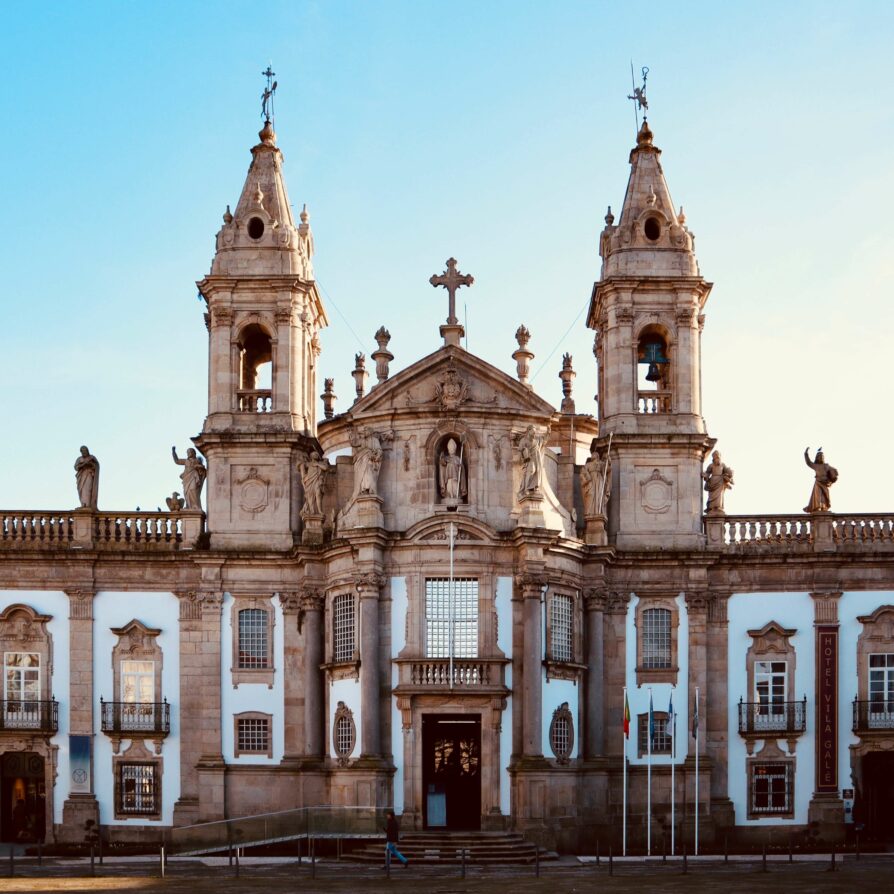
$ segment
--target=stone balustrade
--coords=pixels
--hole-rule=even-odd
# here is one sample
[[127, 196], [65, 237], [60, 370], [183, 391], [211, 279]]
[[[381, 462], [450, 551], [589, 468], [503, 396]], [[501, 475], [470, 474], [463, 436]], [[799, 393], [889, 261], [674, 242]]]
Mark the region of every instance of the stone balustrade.
[[832, 520], [832, 532], [834, 542], [839, 545], [872, 543], [876, 544], [885, 543], [894, 544], [894, 515], [881, 514], [875, 515], [860, 514], [862, 515], [835, 515]]
[[672, 412], [672, 392], [669, 390], [646, 390], [638, 392], [637, 409], [640, 414], [662, 414]]
[[241, 389], [237, 391], [237, 405], [239, 412], [252, 413], [267, 413], [272, 412], [272, 390], [268, 389]]
[[144, 546], [148, 548], [167, 550], [191, 549], [196, 547], [204, 529], [205, 513], [194, 510], [182, 510], [178, 512], [146, 512], [138, 511], [121, 513], [80, 509], [68, 511], [0, 511], [0, 549], [120, 549]]
[[488, 690], [505, 687], [503, 669], [506, 659], [482, 659], [454, 658], [453, 663], [451, 688], [451, 670], [449, 659], [400, 659], [396, 662], [399, 666], [399, 689], [411, 688], [417, 690], [445, 691], [452, 688], [466, 691], [479, 690]]

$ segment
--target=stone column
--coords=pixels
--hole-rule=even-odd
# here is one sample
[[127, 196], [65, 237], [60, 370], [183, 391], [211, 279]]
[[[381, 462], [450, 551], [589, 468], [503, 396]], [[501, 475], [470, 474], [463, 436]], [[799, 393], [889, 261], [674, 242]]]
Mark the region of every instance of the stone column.
[[[688, 692], [689, 717], [692, 718], [695, 708], [696, 688], [699, 692], [699, 709], [704, 704], [708, 694], [708, 657], [707, 640], [708, 594], [697, 591], [687, 591], [685, 595], [688, 621], [688, 665], [689, 669]], [[707, 754], [707, 739], [705, 727], [700, 713], [699, 753], [702, 757]], [[689, 752], [694, 753], [695, 743], [689, 723]]]
[[586, 718], [585, 755], [587, 759], [593, 759], [603, 754], [605, 721], [604, 716], [604, 663], [603, 659], [604, 613], [607, 601], [607, 594], [601, 590], [588, 590], [585, 597], [587, 624], [587, 641]]
[[734, 825], [734, 807], [728, 795], [728, 671], [728, 594], [712, 593], [708, 599], [706, 625], [707, 658], [706, 665], [706, 689], [700, 696], [700, 743], [704, 738], [704, 748], [710, 760], [711, 772], [710, 794], [711, 800], [711, 811], [715, 824], [721, 827]]
[[[93, 608], [94, 592], [90, 589], [72, 589], [66, 591], [69, 601], [69, 653], [70, 659], [69, 710], [69, 734], [75, 736], [86, 736], [90, 738], [91, 750], [91, 766], [93, 762], [94, 738], [93, 690]], [[95, 823], [100, 821], [98, 805], [93, 788], [93, 778], [78, 786], [82, 791], [69, 791], [68, 797], [63, 804], [63, 819], [61, 833], [63, 840], [82, 841], [85, 821], [92, 819]], [[108, 700], [114, 700], [117, 695], [109, 691]], [[47, 828], [52, 828], [52, 817], [48, 817]], [[74, 783], [74, 780], [66, 780], [65, 784]]]
[[296, 762], [304, 753], [306, 737], [305, 730], [305, 664], [303, 657], [301, 643], [301, 613], [302, 607], [301, 594], [297, 592], [280, 592], [278, 596], [283, 611], [284, 665], [284, 762]]
[[360, 600], [360, 679], [361, 701], [361, 757], [377, 758], [381, 755], [380, 722], [379, 622], [379, 594], [384, 582], [383, 576], [375, 572], [357, 574], [355, 581]]
[[[304, 716], [305, 741], [304, 752], [307, 757], [322, 760], [324, 748], [324, 727], [323, 682], [321, 665], [323, 661], [323, 616], [324, 600], [320, 591], [314, 588], [306, 588], [302, 594], [302, 608], [304, 612], [303, 630], [304, 634], [304, 677], [305, 683]], [[363, 715], [365, 720], [365, 709]]]
[[844, 833], [844, 804], [840, 794], [839, 768], [841, 761], [838, 732], [841, 721], [839, 690], [839, 628], [838, 603], [842, 593], [838, 591], [810, 593], [814, 604], [815, 655], [816, 669], [814, 702], [816, 713], [816, 754], [814, 794], [808, 806], [808, 821], [819, 823], [821, 836], [827, 840], [840, 841]]
[[542, 668], [543, 654], [542, 631], [542, 594], [547, 582], [546, 576], [539, 574], [522, 574], [517, 577], [516, 585], [521, 589], [524, 633], [523, 660], [523, 754], [524, 758], [542, 758]]
[[226, 814], [225, 793], [225, 764], [222, 753], [221, 678], [221, 620], [223, 592], [203, 591], [198, 594], [200, 618], [199, 631], [198, 679], [188, 679], [181, 668], [181, 717], [200, 726], [199, 753], [196, 765], [198, 773], [198, 809], [200, 822], [223, 818]]

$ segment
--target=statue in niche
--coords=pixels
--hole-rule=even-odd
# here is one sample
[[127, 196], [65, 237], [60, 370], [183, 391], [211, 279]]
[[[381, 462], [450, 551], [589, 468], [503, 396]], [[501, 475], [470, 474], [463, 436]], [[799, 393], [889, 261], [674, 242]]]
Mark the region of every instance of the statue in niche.
[[809, 502], [804, 511], [809, 513], [829, 511], [831, 507], [830, 494], [830, 486], [838, 480], [838, 470], [825, 462], [823, 450], [819, 448], [815, 456], [815, 460], [811, 462], [809, 458], [809, 447], [804, 450], [805, 463], [815, 472], [815, 480]]
[[364, 495], [377, 496], [377, 483], [383, 457], [383, 451], [382, 442], [379, 434], [363, 426], [357, 431], [351, 433], [350, 443], [354, 449], [353, 463], [354, 467], [354, 490], [353, 499]]
[[446, 448], [439, 457], [439, 484], [440, 496], [447, 501], [454, 502], [466, 497], [467, 493], [466, 477], [461, 453], [457, 455], [457, 444], [454, 438], [450, 438], [447, 443]]
[[80, 455], [74, 465], [80, 508], [97, 509], [98, 495], [99, 462], [96, 457], [90, 454], [88, 447], [80, 446]]
[[604, 459], [599, 455], [594, 438], [589, 456], [581, 471], [580, 477], [583, 499], [585, 516], [591, 516], [604, 515], [606, 506], [611, 494], [611, 460], [606, 449]]
[[706, 512], [724, 512], [724, 497], [725, 491], [733, 486], [733, 470], [722, 462], [720, 451], [714, 451], [712, 455], [712, 461], [703, 473], [704, 488], [708, 495]]
[[543, 466], [542, 452], [544, 447], [545, 439], [536, 434], [533, 425], [529, 425], [524, 433], [519, 437], [518, 446], [520, 453], [521, 475], [521, 481], [518, 495], [520, 499], [532, 494], [539, 494], [541, 485]]
[[172, 455], [175, 463], [184, 467], [184, 471], [180, 476], [184, 490], [185, 506], [186, 510], [195, 510], [202, 511], [201, 500], [201, 492], [207, 473], [206, 467], [194, 448], [188, 448], [186, 459], [177, 458], [176, 446], [172, 446]]
[[320, 453], [312, 452], [308, 461], [300, 464], [300, 470], [304, 492], [304, 505], [301, 514], [323, 516], [322, 498], [325, 485], [325, 478], [330, 464], [321, 458]]

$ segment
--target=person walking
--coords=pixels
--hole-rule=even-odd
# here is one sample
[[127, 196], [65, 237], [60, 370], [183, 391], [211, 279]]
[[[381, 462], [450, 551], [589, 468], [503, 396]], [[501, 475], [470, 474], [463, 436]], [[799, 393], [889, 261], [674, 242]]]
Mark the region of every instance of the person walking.
[[392, 855], [398, 858], [406, 869], [410, 861], [397, 848], [400, 832], [399, 823], [394, 813], [393, 809], [386, 809], [386, 845], [385, 854], [386, 868], [389, 868]]

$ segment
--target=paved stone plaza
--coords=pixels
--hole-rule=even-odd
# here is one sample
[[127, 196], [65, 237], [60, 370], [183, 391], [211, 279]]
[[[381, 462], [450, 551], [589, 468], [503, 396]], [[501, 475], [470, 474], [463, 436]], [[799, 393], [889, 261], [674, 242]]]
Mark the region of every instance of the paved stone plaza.
[[554, 891], [559, 887], [566, 894], [607, 888], [617, 892], [641, 892], [645, 886], [665, 892], [751, 892], [758, 888], [791, 892], [850, 892], [862, 889], [889, 890], [894, 878], [894, 862], [888, 855], [875, 855], [856, 860], [851, 856], [836, 862], [836, 872], [829, 872], [829, 856], [801, 858], [791, 863], [785, 858], [769, 858], [765, 874], [758, 859], [731, 858], [727, 864], [716, 858], [689, 861], [685, 875], [680, 861], [643, 860], [615, 861], [612, 876], [605, 861], [598, 865], [564, 857], [560, 863], [542, 867], [539, 879], [532, 868], [469, 868], [464, 879], [457, 867], [414, 866], [394, 869], [389, 879], [382, 870], [328, 861], [318, 862], [314, 878], [309, 864], [284, 859], [251, 858], [241, 863], [239, 877], [224, 859], [170, 861], [166, 879], [158, 878], [158, 864], [129, 859], [107, 860], [94, 877], [89, 876], [89, 860], [46, 861], [42, 867], [30, 862], [17, 864], [14, 878], [0, 878], [0, 891], [71, 891], [212, 892], [328, 892], [332, 891], [385, 892], [409, 892], [424, 889], [431, 894], [454, 894], [479, 892], [525, 894]]

